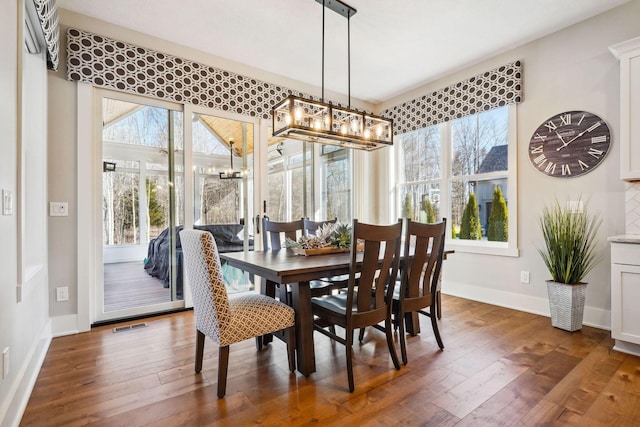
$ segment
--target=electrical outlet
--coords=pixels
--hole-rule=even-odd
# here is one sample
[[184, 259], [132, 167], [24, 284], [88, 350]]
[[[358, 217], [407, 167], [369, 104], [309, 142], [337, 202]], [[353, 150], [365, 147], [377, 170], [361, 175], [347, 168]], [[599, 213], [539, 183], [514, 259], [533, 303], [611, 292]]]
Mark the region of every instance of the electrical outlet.
[[529, 283], [530, 280], [528, 271], [521, 271], [520, 276], [520, 282], [523, 283]]
[[10, 360], [9, 347], [7, 347], [3, 350], [2, 355], [2, 379], [4, 379], [8, 377], [9, 373], [9, 364]]
[[66, 287], [60, 287], [56, 288], [56, 298], [57, 302], [68, 301], [69, 299], [69, 294], [68, 287], [64, 286]]
[[68, 216], [68, 203], [66, 202], [50, 202], [50, 210], [49, 215], [52, 216]]

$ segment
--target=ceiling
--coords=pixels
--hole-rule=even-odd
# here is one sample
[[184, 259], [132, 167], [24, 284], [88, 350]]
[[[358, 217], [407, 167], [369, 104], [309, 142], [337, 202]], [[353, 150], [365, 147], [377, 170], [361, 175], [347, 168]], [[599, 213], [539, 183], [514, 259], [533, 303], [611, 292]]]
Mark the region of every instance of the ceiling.
[[[345, 0], [358, 12], [350, 19], [351, 45], [351, 97], [376, 104], [503, 52], [509, 50], [623, 4], [630, 0]], [[191, 0], [179, 2], [174, 0], [58, 0], [57, 6], [269, 72], [319, 87], [322, 83], [322, 6], [314, 0]], [[346, 96], [335, 102], [347, 102], [348, 82], [347, 19], [327, 8], [325, 22], [325, 89]]]

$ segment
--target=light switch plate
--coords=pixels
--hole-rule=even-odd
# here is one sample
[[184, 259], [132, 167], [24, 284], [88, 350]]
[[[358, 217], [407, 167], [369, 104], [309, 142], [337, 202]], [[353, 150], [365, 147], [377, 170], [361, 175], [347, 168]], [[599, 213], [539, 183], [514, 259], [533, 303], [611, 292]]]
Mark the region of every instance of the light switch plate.
[[68, 216], [68, 203], [66, 202], [50, 202], [50, 210], [49, 215], [52, 216]]
[[2, 189], [2, 214], [5, 215], [12, 215], [13, 213], [13, 192], [9, 190], [5, 189]]

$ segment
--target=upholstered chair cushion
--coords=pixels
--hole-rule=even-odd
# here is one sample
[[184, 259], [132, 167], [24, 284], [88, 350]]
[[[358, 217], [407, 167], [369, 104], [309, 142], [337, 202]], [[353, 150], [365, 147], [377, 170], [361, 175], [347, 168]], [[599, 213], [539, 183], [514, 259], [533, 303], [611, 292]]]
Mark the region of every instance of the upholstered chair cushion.
[[196, 328], [223, 347], [233, 343], [293, 326], [295, 314], [292, 308], [270, 297], [254, 293], [246, 293], [228, 297], [219, 260], [216, 244], [210, 233], [194, 230], [185, 230], [181, 232], [182, 245], [186, 255], [185, 259], [193, 298], [196, 321]]

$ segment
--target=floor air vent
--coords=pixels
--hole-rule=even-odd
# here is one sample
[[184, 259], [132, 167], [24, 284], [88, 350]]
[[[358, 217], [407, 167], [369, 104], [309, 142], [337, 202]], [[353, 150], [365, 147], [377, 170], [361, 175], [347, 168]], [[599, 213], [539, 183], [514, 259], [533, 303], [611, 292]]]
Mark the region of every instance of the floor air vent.
[[146, 327], [148, 326], [146, 322], [144, 323], [139, 323], [113, 328], [114, 333], [137, 329]]

